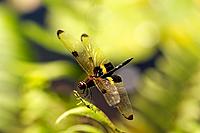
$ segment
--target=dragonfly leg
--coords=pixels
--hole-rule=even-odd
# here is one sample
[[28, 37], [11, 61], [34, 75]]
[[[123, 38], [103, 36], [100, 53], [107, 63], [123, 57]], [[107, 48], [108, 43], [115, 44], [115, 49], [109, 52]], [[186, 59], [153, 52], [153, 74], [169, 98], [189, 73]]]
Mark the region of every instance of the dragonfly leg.
[[84, 94], [85, 93], [85, 89], [84, 88], [82, 92], [79, 93]]
[[92, 97], [92, 92], [90, 88], [88, 88], [88, 99], [90, 99], [91, 101]]
[[87, 87], [85, 90], [84, 88], [83, 94], [86, 94], [82, 97], [87, 98], [89, 93], [89, 89]]
[[83, 97], [86, 98], [90, 99], [91, 101], [92, 97], [92, 92], [90, 88], [84, 88], [86, 89], [82, 89], [84, 90], [80, 93], [83, 94]]
[[90, 98], [91, 100], [93, 95], [92, 94], [92, 90], [90, 90]]

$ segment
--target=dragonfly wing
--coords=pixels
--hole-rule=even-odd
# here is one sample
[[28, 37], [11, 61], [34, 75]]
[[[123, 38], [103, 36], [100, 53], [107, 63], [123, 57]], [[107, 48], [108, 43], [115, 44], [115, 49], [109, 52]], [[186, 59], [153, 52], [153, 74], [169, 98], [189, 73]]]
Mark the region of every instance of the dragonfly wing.
[[108, 62], [104, 57], [100, 51], [99, 49], [96, 49], [92, 47], [90, 39], [88, 35], [86, 34], [82, 34], [81, 37], [81, 41], [78, 41], [71, 36], [70, 34], [66, 34], [64, 31], [60, 30], [58, 30], [57, 33], [57, 35], [59, 39], [63, 43], [65, 48], [72, 54], [80, 65], [89, 75], [93, 75], [93, 73], [94, 67], [99, 66], [101, 65], [99, 64], [104, 64]]
[[115, 83], [115, 85], [117, 88], [118, 92], [120, 96], [120, 101], [116, 106], [117, 108], [126, 119], [131, 120], [133, 119], [133, 111], [130, 100], [129, 99], [127, 92], [122, 82], [118, 82], [120, 83]]
[[95, 66], [94, 63], [93, 58], [94, 58], [92, 53], [92, 49], [86, 49], [85, 45], [88, 44], [89, 37], [85, 34], [84, 33], [81, 37], [81, 41], [78, 41], [69, 34], [68, 34], [61, 30], [58, 30], [57, 33], [57, 35], [59, 39], [63, 44], [66, 49], [70, 52], [80, 65], [86, 72], [86, 73], [91, 75], [93, 74], [93, 70]]
[[99, 78], [97, 78], [94, 80], [97, 87], [102, 93], [105, 99], [109, 106], [114, 106], [120, 102], [120, 97], [117, 89], [115, 85], [109, 81], [110, 80]]
[[91, 44], [92, 42], [87, 34], [82, 34], [81, 37], [81, 41], [83, 45], [83, 46], [88, 54], [92, 57], [93, 57], [93, 62], [95, 66], [100, 66], [98, 65], [106, 63], [109, 61], [105, 59], [107, 58], [105, 58], [100, 50], [101, 49], [94, 48], [92, 44]]

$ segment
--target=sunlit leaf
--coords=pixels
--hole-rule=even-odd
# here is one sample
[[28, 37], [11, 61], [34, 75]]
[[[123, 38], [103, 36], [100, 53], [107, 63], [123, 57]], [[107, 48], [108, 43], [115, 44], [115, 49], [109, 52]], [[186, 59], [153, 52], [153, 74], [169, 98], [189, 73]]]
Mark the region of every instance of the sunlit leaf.
[[74, 91], [74, 93], [78, 100], [80, 100], [81, 103], [85, 105], [84, 106], [80, 106], [69, 110], [65, 112], [60, 116], [57, 118], [56, 123], [57, 124], [58, 124], [64, 119], [71, 115], [83, 116], [91, 118], [101, 123], [103, 126], [108, 127], [114, 132], [123, 132], [119, 130], [109, 119], [103, 112], [94, 105], [83, 99], [79, 96], [78, 92]]
[[102, 131], [97, 128], [94, 127], [94, 126], [83, 124], [79, 124], [81, 125], [76, 125], [72, 126], [65, 131], [59, 132], [60, 133], [75, 133], [79, 132], [94, 133], [104, 133]]

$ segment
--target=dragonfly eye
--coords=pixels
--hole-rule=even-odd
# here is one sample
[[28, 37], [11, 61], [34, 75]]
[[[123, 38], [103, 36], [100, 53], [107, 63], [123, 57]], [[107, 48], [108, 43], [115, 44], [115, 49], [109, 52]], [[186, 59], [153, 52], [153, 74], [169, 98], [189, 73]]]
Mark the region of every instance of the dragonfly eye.
[[87, 86], [85, 82], [82, 81], [78, 83], [78, 88], [81, 90], [83, 90], [87, 88]]

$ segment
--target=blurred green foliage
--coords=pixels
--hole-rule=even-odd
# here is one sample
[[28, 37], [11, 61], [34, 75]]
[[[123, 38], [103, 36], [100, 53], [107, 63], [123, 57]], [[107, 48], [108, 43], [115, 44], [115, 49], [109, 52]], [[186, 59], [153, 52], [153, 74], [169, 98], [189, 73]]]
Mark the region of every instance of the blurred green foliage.
[[[71, 117], [57, 126], [55, 123], [56, 119], [65, 111], [76, 107], [76, 100], [72, 93], [75, 88], [70, 82], [74, 83], [84, 78], [84, 74], [77, 65], [70, 60], [66, 60], [40, 61], [38, 53], [31, 44], [32, 42], [49, 51], [60, 55], [68, 54], [56, 37], [56, 33], [57, 29], [63, 29], [69, 32], [79, 40], [82, 33], [86, 32], [93, 38], [95, 46], [100, 48], [109, 59], [116, 64], [129, 57], [134, 57], [135, 64], [139, 64], [149, 60], [158, 50], [163, 54], [155, 59], [155, 67], [148, 67], [144, 72], [139, 74], [139, 81], [135, 89], [129, 90], [130, 98], [135, 111], [136, 118], [131, 122], [121, 118], [111, 120], [121, 129], [128, 132], [143, 133], [161, 133], [165, 132], [174, 133], [200, 133], [200, 61], [200, 40], [199, 36], [200, 32], [200, 0], [125, 0], [121, 1], [107, 0], [87, 0], [83, 1], [79, 0], [63, 0], [25, 1], [7, 0], [0, 3], [0, 88], [0, 132], [7, 133], [41, 133], [68, 132], [80, 128], [81, 131], [95, 132], [98, 128], [100, 133], [105, 131], [93, 120], [86, 117]], [[30, 19], [20, 19], [24, 14], [28, 14], [38, 9], [42, 5], [48, 10], [44, 19], [45, 27]], [[53, 86], [52, 84], [60, 79], [67, 79], [69, 83]], [[134, 84], [130, 80], [129, 84]]]

